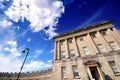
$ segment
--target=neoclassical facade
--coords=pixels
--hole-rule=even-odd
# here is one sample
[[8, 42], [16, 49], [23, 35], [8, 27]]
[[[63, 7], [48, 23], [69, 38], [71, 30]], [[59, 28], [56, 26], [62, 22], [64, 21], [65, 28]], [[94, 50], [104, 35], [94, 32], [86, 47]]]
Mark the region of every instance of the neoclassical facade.
[[52, 80], [120, 80], [120, 34], [115, 28], [111, 21], [106, 21], [100, 23], [85, 27], [77, 30], [73, 30], [73, 31], [58, 35], [54, 37], [55, 43], [54, 41], [55, 47], [53, 66], [53, 72], [54, 79]]
[[[104, 22], [98, 23], [75, 30], [58, 35], [54, 37], [54, 57], [52, 70], [51, 70], [44, 72], [37, 73], [21, 74], [20, 79], [21, 80], [120, 80], [120, 32], [116, 30], [116, 29], [112, 23], [111, 21], [106, 21]], [[15, 80], [17, 75], [9, 74], [0, 74], [0, 80]]]

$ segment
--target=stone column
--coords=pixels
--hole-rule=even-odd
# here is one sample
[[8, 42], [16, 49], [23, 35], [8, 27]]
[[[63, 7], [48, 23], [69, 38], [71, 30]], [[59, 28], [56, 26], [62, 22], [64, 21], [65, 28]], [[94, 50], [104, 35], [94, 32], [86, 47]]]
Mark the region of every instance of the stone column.
[[[93, 53], [98, 53], [99, 49], [97, 48], [96, 44], [92, 38], [91, 38], [90, 34], [87, 34], [88, 39], [90, 46], [93, 47], [93, 51], [94, 49]], [[91, 45], [92, 45], [93, 46], [91, 46]]]
[[57, 48], [57, 59], [60, 60], [60, 41], [58, 41]]
[[90, 78], [90, 80], [94, 79], [93, 78], [90, 71], [89, 67], [87, 67], [88, 74]]
[[111, 51], [112, 51], [112, 49], [109, 44], [106, 40], [100, 33], [98, 30], [97, 33], [99, 37], [100, 40], [105, 47], [105, 48], [108, 52]]
[[73, 41], [75, 53], [75, 56], [78, 57], [80, 56], [79, 50], [77, 45], [75, 37], [73, 37]]
[[120, 40], [118, 36], [113, 32], [115, 31], [111, 31], [109, 28], [108, 31], [112, 36], [115, 40], [115, 41], [117, 44], [117, 46], [118, 44], [120, 48]]
[[66, 49], [66, 57], [67, 59], [70, 58], [69, 49], [67, 39], [65, 39], [65, 43], [66, 47], [65, 45]]
[[103, 75], [102, 74], [102, 73], [98, 67], [99, 66], [96, 66], [98, 71], [99, 76], [100, 74], [100, 79], [103, 80], [105, 80]]
[[57, 41], [55, 41], [54, 44], [54, 60], [57, 60]]
[[116, 28], [113, 27], [113, 32], [120, 40], [120, 32], [117, 31]]

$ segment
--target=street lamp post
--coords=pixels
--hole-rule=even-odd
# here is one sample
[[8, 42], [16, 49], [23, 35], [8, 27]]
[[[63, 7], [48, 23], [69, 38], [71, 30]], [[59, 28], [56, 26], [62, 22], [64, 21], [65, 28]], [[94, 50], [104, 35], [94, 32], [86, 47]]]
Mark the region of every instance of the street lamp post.
[[22, 52], [22, 53], [26, 53], [26, 55], [22, 65], [20, 69], [20, 71], [18, 75], [16, 80], [19, 80], [19, 77], [21, 73], [23, 67], [27, 57], [29, 53], [29, 48], [25, 48]]

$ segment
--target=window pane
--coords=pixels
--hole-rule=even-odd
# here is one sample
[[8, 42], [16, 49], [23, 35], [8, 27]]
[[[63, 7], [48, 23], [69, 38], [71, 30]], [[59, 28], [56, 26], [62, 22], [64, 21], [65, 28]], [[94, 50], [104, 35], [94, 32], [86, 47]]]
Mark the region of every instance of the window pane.
[[64, 42], [66, 41], [61, 41], [60, 44], [63, 45], [64, 45]]
[[113, 42], [109, 42], [110, 46], [115, 50], [116, 50], [120, 49], [116, 43], [112, 41]]
[[61, 56], [63, 60], [64, 58], [65, 60], [66, 55], [65, 57], [65, 51], [62, 51], [61, 55], [62, 54]]
[[74, 78], [79, 78], [79, 75], [78, 70], [76, 65], [74, 66], [72, 66]]
[[97, 46], [100, 51], [101, 52], [105, 52], [105, 50], [101, 44], [98, 44]]
[[75, 53], [74, 50], [70, 50], [70, 57], [75, 57]]
[[92, 33], [90, 34], [92, 38], [95, 38], [96, 37], [96, 33]]
[[115, 74], [120, 73], [120, 71], [118, 67], [116, 65], [114, 61], [109, 61], [109, 64], [114, 73]]
[[72, 43], [72, 39], [68, 39], [68, 43]]
[[80, 41], [83, 41], [83, 37], [80, 37]]
[[106, 31], [104, 30], [99, 32], [103, 35], [106, 35]]
[[67, 77], [66, 74], [66, 67], [62, 67], [61, 70], [62, 78], [66, 78]]
[[90, 54], [88, 48], [87, 47], [83, 47], [83, 50], [85, 54], [86, 55]]

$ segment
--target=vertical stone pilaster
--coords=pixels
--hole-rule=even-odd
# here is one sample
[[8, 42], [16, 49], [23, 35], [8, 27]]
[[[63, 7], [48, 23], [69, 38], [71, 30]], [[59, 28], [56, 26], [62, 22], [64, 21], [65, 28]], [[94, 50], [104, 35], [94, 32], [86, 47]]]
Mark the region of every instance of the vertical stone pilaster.
[[120, 48], [120, 38], [119, 40], [120, 35], [119, 38], [116, 34], [116, 33], [113, 32], [115, 31], [111, 31], [109, 28], [108, 31], [112, 36], [115, 40], [115, 41]]
[[75, 56], [78, 57], [80, 56], [79, 50], [77, 45], [75, 37], [73, 37], [73, 41], [75, 53]]
[[57, 59], [60, 60], [60, 41], [58, 41], [57, 50]]
[[69, 49], [67, 39], [65, 39], [66, 51], [66, 57], [67, 59], [70, 58]]
[[84, 65], [82, 60], [77, 60], [77, 63], [79, 74], [81, 78], [81, 80], [89, 80], [89, 78], [86, 66]]
[[116, 28], [113, 27], [113, 32], [120, 40], [120, 32], [117, 31]]
[[87, 69], [90, 80], [94, 79], [93, 78], [90, 71], [89, 67], [87, 67]]
[[102, 73], [98, 67], [97, 65], [98, 74], [99, 72], [100, 78], [101, 80], [105, 80], [103, 75], [102, 74]]
[[55, 40], [54, 45], [54, 60], [57, 60], [57, 42]]
[[105, 47], [105, 48], [108, 52], [111, 51], [112, 51], [112, 49], [109, 44], [106, 40], [100, 33], [98, 30], [97, 33], [99, 37], [100, 40]]
[[[89, 33], [87, 35], [89, 43], [91, 47], [93, 47], [93, 51], [94, 49], [93, 53], [98, 53], [99, 51], [94, 41], [91, 37]], [[92, 45], [92, 46], [91, 46], [91, 45]]]

